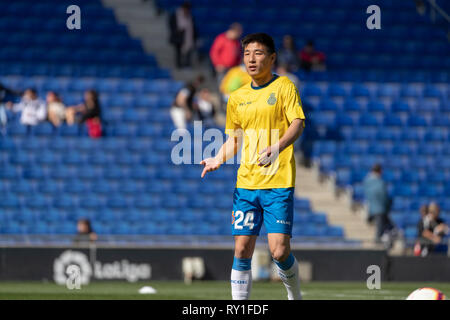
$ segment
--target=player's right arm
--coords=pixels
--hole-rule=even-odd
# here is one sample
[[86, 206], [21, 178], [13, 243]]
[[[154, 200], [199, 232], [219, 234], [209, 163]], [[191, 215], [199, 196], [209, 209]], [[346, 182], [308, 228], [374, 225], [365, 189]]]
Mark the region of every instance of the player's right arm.
[[213, 171], [219, 169], [220, 166], [228, 160], [234, 157], [240, 149], [242, 145], [243, 139], [243, 131], [241, 128], [240, 124], [235, 115], [235, 109], [236, 105], [233, 100], [231, 96], [230, 97], [227, 104], [226, 127], [226, 132], [229, 136], [225, 143], [224, 143], [215, 157], [204, 159], [199, 163], [204, 166], [201, 176], [203, 178], [207, 172]]
[[218, 153], [215, 157], [203, 159], [200, 164], [204, 166], [201, 176], [203, 178], [206, 174], [208, 172], [217, 170], [224, 163], [228, 160], [232, 158], [236, 155], [242, 144], [243, 139], [241, 135], [236, 135], [232, 136], [229, 136], [225, 143], [223, 144]]

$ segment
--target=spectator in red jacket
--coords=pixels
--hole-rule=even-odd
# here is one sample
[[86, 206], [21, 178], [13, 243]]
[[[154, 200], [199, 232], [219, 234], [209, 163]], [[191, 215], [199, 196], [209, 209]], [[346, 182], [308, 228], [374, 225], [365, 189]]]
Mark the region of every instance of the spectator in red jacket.
[[239, 40], [242, 34], [242, 28], [241, 24], [237, 23], [233, 23], [227, 31], [218, 35], [215, 39], [210, 50], [210, 57], [216, 73], [219, 86], [222, 79], [226, 73], [229, 69], [240, 64], [241, 58], [241, 45]]
[[314, 46], [314, 42], [311, 40], [309, 40], [304, 48], [300, 52], [299, 54], [301, 62], [301, 68], [307, 71], [322, 71], [326, 69], [325, 63], [326, 57], [324, 53], [316, 50]]

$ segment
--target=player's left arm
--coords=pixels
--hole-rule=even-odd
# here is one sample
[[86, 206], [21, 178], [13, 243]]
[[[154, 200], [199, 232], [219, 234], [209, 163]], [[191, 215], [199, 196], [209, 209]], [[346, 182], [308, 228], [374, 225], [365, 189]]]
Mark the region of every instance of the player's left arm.
[[289, 123], [289, 127], [282, 137], [274, 144], [262, 150], [259, 154], [258, 165], [261, 166], [268, 166], [275, 161], [276, 157], [286, 148], [295, 142], [297, 138], [301, 135], [305, 126], [305, 119], [298, 90], [293, 83], [289, 81], [285, 86], [282, 97], [285, 115]]
[[274, 160], [278, 154], [282, 152], [284, 149], [292, 144], [299, 138], [303, 131], [304, 127], [304, 120], [299, 118], [295, 118], [290, 124], [287, 130], [280, 140], [274, 144], [264, 149], [260, 152], [260, 156], [258, 160], [258, 166], [267, 166], [274, 162]]

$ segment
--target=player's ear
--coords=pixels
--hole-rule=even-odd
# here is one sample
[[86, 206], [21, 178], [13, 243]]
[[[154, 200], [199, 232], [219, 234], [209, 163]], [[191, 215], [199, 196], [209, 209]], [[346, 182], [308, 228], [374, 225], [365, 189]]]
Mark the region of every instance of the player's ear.
[[272, 63], [275, 63], [276, 59], [276, 53], [272, 53], [271, 55], [271, 59]]

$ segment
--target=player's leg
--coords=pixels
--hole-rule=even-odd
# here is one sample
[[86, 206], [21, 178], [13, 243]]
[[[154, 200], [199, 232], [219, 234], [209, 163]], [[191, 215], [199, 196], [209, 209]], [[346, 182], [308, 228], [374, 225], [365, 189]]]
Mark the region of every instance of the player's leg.
[[235, 251], [231, 276], [231, 288], [233, 300], [245, 300], [249, 299], [252, 285], [251, 262], [257, 236], [259, 233], [262, 223], [262, 213], [257, 198], [256, 190], [251, 190], [236, 188], [234, 192], [233, 199], [232, 230], [232, 234], [235, 238]]
[[271, 254], [273, 259], [277, 266], [278, 273], [286, 288], [289, 300], [296, 300], [301, 299], [299, 274], [298, 269], [298, 263], [292, 254], [290, 248], [290, 240], [292, 232], [293, 216], [293, 206], [294, 188], [277, 188], [275, 189], [261, 190], [262, 205], [264, 212], [264, 221], [268, 234], [268, 240]]
[[287, 291], [289, 300], [300, 300], [301, 298], [299, 272], [298, 263], [296, 259], [290, 251], [290, 235], [279, 233], [268, 233], [268, 240], [271, 254], [274, 261], [277, 266], [278, 273]]
[[251, 261], [255, 246], [257, 235], [239, 235], [235, 237], [235, 247], [233, 264], [231, 274], [231, 278], [232, 300], [248, 300], [251, 292], [252, 282]]

